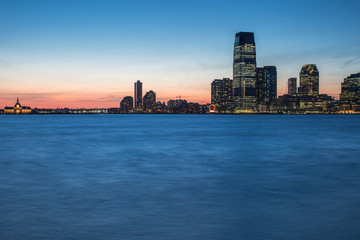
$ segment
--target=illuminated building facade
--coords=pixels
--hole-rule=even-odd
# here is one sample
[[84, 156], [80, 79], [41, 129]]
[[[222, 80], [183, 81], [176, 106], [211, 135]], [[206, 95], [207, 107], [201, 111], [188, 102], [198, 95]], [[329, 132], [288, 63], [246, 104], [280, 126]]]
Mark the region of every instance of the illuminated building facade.
[[273, 100], [277, 98], [277, 70], [275, 66], [265, 66], [262, 68], [257, 68], [256, 71], [257, 80], [256, 83], [256, 90], [257, 104], [261, 106], [262, 105], [269, 105], [271, 104]]
[[292, 96], [297, 94], [297, 78], [289, 78], [288, 81], [287, 85], [288, 89], [288, 95]]
[[256, 57], [254, 33], [248, 32], [240, 32], [235, 34], [235, 39], [233, 59], [233, 97], [235, 110], [240, 111], [250, 111], [256, 109]]
[[322, 113], [336, 113], [336, 101], [332, 97], [325, 94], [320, 94], [315, 96], [309, 95], [298, 96], [298, 95], [293, 96], [291, 95], [285, 95], [281, 96], [273, 101], [271, 109], [279, 113], [315, 113], [317, 114]]
[[302, 95], [315, 96], [319, 94], [319, 72], [315, 64], [309, 64], [303, 66], [300, 73], [300, 86], [298, 91], [299, 95]]
[[354, 111], [359, 112], [360, 110], [360, 73], [356, 73], [358, 74], [352, 74], [346, 78], [345, 78], [343, 83], [341, 83], [341, 89], [340, 100], [341, 110], [346, 111]]
[[19, 98], [17, 98], [17, 101], [14, 107], [7, 107], [7, 105], [4, 109], [4, 114], [27, 114], [31, 113], [31, 107], [23, 106], [22, 107], [19, 101]]
[[138, 81], [134, 83], [134, 108], [141, 108], [142, 106], [142, 82], [138, 80]]
[[122, 101], [120, 103], [120, 112], [125, 113], [130, 113], [133, 108], [133, 97], [129, 96], [125, 96], [127, 97], [124, 97]]
[[151, 90], [147, 92], [143, 98], [143, 106], [145, 111], [147, 112], [151, 112], [154, 108], [156, 104], [156, 93], [153, 91]]
[[233, 82], [234, 81], [229, 78], [223, 78], [222, 80], [220, 79], [215, 79], [211, 84], [211, 103], [215, 105], [217, 105], [217, 110], [218, 108], [221, 112], [230, 108], [233, 101]]

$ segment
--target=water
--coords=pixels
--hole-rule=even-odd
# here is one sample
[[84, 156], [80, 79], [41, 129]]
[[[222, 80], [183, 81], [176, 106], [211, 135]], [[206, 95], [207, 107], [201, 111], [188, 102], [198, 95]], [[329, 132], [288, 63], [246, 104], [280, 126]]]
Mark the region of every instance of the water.
[[308, 116], [256, 115], [46, 115], [11, 116], [0, 115], [0, 239], [20, 240], [27, 239], [104, 239], [108, 240], [129, 239], [262, 239], [360, 239], [360, 116], [338, 116], [324, 115]]

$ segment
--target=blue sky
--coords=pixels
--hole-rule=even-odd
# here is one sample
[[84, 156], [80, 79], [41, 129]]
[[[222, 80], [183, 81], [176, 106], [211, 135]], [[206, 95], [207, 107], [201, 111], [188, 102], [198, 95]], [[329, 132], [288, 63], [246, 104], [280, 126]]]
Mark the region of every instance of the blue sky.
[[14, 97], [19, 96], [33, 106], [117, 106], [122, 97], [133, 94], [133, 82], [139, 79], [143, 81], [145, 90], [154, 90], [160, 100], [165, 101], [178, 95], [193, 101], [210, 102], [210, 83], [214, 78], [232, 77], [232, 52], [235, 33], [241, 31], [251, 31], [255, 33], [258, 66], [275, 65], [278, 69], [278, 92], [282, 95], [285, 91], [287, 77], [297, 77], [303, 64], [316, 63], [320, 72], [320, 92], [335, 95], [339, 93], [342, 80], [349, 75], [360, 71], [360, 39], [358, 10], [360, 5], [357, 1], [169, 1], [79, 1], [74, 0], [52, 1], [38, 0], [34, 1], [0, 0], [0, 96], [0, 106], [13, 104]]

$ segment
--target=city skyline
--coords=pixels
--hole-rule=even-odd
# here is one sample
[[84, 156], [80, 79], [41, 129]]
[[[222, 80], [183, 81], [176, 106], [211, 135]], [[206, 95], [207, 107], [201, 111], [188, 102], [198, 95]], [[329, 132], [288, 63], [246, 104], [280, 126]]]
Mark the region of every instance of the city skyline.
[[[260, 8], [255, 8], [249, 3], [233, 1], [209, 1], [206, 7], [199, 3], [191, 3], [187, 1], [168, 3], [161, 1], [150, 3], [139, 1], [132, 3], [118, 3], [111, 1], [86, 1], [76, 1], [69, 3], [38, 1], [34, 3], [23, 1], [0, 2], [1, 15], [0, 30], [0, 99], [1, 107], [13, 105], [14, 99], [19, 96], [27, 105], [35, 107], [116, 107], [124, 97], [133, 95], [132, 83], [138, 80], [145, 82], [144, 93], [152, 89], [156, 92], [158, 101], [166, 101], [180, 95], [191, 102], [210, 103], [210, 83], [213, 79], [232, 78], [232, 57], [234, 33], [241, 31], [255, 32], [256, 38], [257, 66], [276, 66], [278, 73], [278, 96], [286, 93], [287, 78], [298, 78], [302, 65], [316, 64], [320, 73], [320, 92], [339, 97], [342, 82], [344, 78], [359, 71], [360, 58], [358, 54], [360, 47], [356, 40], [359, 34], [354, 30], [358, 22], [355, 12], [360, 3], [343, 4], [339, 1], [328, 2], [290, 3], [279, 1]], [[249, 12], [242, 13], [242, 17], [236, 17], [235, 12], [238, 6], [249, 7]], [[258, 11], [254, 18], [252, 10]], [[223, 18], [213, 16], [225, 14]], [[175, 5], [177, 10], [171, 10]]]

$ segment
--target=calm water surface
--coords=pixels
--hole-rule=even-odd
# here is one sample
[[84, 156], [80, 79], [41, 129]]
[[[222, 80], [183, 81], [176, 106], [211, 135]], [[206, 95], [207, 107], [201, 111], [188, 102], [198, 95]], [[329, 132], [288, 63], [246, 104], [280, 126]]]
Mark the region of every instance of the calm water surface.
[[108, 240], [129, 239], [206, 239], [260, 239], [360, 239], [360, 116], [339, 116], [223, 115], [45, 115], [11, 116], [0, 115], [0, 239], [8, 240], [41, 239], [104, 239]]

